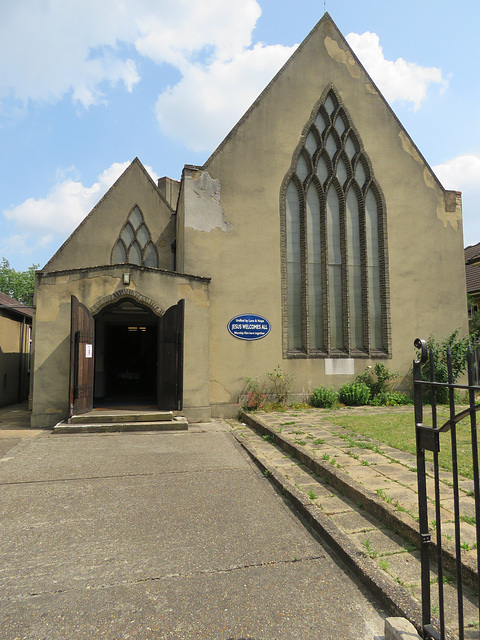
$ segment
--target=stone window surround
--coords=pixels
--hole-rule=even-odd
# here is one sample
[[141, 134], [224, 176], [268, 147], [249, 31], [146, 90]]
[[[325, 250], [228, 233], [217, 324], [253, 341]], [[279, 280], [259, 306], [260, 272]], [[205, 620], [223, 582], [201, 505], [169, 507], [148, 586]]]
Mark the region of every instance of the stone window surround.
[[[329, 84], [313, 109], [311, 115], [302, 132], [299, 143], [292, 156], [292, 163], [281, 185], [280, 196], [281, 271], [282, 281], [282, 345], [284, 358], [391, 358], [390, 289], [389, 285], [386, 216], [386, 208], [384, 196], [374, 177], [370, 161], [364, 149], [362, 140], [354, 125], [333, 84]], [[323, 324], [326, 337], [323, 350], [310, 348], [310, 341], [307, 300], [308, 296], [307, 265], [307, 246], [305, 234], [306, 224], [306, 187], [299, 191], [301, 217], [304, 221], [301, 225], [302, 297], [302, 328], [303, 346], [302, 350], [289, 348], [288, 305], [286, 197], [287, 189], [292, 180], [298, 185], [304, 185], [296, 172], [298, 160], [306, 145], [307, 137], [314, 127], [316, 137], [325, 141], [333, 127], [333, 123], [327, 127], [324, 137], [314, 126], [319, 111], [325, 112], [324, 104], [329, 96], [334, 100], [336, 114], [341, 114], [346, 127], [341, 136], [342, 142], [346, 140], [349, 133], [353, 133], [357, 145], [354, 161], [361, 156], [370, 178], [368, 185], [374, 193], [378, 207], [378, 230], [381, 304], [382, 308], [382, 332], [383, 348], [379, 350], [370, 347], [368, 315], [368, 291], [362, 295], [363, 332], [365, 347], [361, 350], [350, 347], [350, 338], [347, 270], [344, 262], [342, 274], [343, 325], [345, 349], [329, 349], [330, 324], [328, 294], [328, 274], [326, 268], [326, 234], [322, 238], [323, 271], [325, 284], [322, 291], [323, 309]], [[345, 222], [345, 196], [352, 178], [349, 171], [347, 186], [338, 194], [341, 204], [341, 238], [344, 256], [346, 251]], [[366, 253], [365, 238], [362, 233], [361, 240], [362, 266], [362, 281], [366, 282]], [[317, 159], [320, 155], [317, 150], [314, 160], [314, 165], [305, 181], [308, 189], [315, 168]], [[321, 208], [324, 216], [326, 208], [325, 195], [320, 195]], [[337, 153], [335, 159], [342, 155]]]
[[[123, 247], [127, 259], [131, 250], [136, 243], [141, 253], [141, 264], [126, 260], [124, 264], [136, 264], [139, 266], [149, 266], [154, 268], [158, 268], [158, 252], [152, 240], [150, 231], [145, 221], [144, 214], [136, 203], [130, 210], [127, 216], [126, 220], [121, 229], [118, 237], [112, 248], [111, 255], [111, 264], [123, 264], [119, 262], [116, 262], [114, 257], [116, 248], [120, 242]], [[149, 248], [152, 248], [155, 261], [155, 266], [145, 264], [146, 255]], [[143, 226], [148, 235], [148, 239], [142, 244], [138, 238], [138, 233]], [[141, 222], [135, 227], [130, 220], [136, 209], [141, 217]], [[128, 246], [124, 239], [124, 233], [128, 226], [131, 229], [133, 236]], [[141, 244], [145, 245], [142, 248]]]

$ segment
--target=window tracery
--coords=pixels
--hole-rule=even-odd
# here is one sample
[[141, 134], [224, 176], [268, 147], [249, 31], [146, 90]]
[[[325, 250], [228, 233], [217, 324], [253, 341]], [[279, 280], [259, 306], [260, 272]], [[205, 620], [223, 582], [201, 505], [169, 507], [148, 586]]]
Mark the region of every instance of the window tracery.
[[125, 224], [122, 229], [112, 251], [112, 256], [111, 260], [112, 264], [122, 264], [127, 263], [156, 268], [158, 267], [158, 256], [149, 231], [139, 207], [135, 206], [130, 213]]
[[287, 357], [364, 356], [384, 356], [389, 354], [388, 283], [386, 249], [385, 204], [360, 138], [335, 90], [331, 87], [316, 107], [302, 137], [282, 186], [281, 208], [282, 212], [284, 329], [284, 352]]

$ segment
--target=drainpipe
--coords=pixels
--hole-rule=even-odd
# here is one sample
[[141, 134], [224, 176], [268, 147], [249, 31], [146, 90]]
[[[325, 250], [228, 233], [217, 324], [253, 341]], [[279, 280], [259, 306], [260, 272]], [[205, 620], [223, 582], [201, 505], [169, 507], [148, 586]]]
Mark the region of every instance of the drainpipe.
[[23, 400], [22, 393], [22, 387], [24, 368], [23, 356], [24, 352], [24, 346], [25, 324], [26, 320], [24, 315], [22, 324], [20, 342], [20, 351], [18, 383], [18, 402], [21, 402]]

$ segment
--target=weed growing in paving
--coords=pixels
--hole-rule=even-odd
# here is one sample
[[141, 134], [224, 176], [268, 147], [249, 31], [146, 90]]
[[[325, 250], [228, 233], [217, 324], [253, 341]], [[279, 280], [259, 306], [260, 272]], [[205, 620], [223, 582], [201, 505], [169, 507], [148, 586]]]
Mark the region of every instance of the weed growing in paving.
[[325, 439], [319, 438], [315, 440], [314, 440], [313, 444], [318, 445], [326, 444], [327, 441]]
[[318, 497], [314, 492], [313, 490], [309, 490], [308, 495], [311, 500], [314, 500], [318, 498]]
[[476, 518], [472, 516], [465, 515], [461, 515], [461, 520], [468, 524], [475, 526], [476, 524]]
[[368, 554], [372, 559], [378, 557], [378, 553], [374, 548], [369, 538], [365, 538], [364, 545], [366, 549]]
[[389, 566], [389, 563], [387, 559], [383, 558], [379, 560], [379, 564], [381, 568], [385, 571], [387, 571]]
[[274, 441], [274, 436], [270, 434], [265, 434], [267, 435], [263, 435], [263, 440], [267, 441], [271, 443], [275, 442]]

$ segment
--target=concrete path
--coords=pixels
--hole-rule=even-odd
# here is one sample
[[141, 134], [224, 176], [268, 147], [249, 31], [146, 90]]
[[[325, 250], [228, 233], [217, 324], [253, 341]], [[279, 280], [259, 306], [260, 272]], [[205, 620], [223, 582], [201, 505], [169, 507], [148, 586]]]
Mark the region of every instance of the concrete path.
[[188, 432], [52, 435], [48, 431], [21, 439], [0, 460], [0, 591], [2, 595], [0, 626], [2, 640], [187, 639], [207, 638], [239, 640], [370, 639], [383, 634], [383, 614], [361, 587], [306, 528], [234, 440], [225, 422], [194, 426]]
[[35, 437], [45, 432], [42, 430], [34, 429], [30, 429], [30, 412], [27, 408], [27, 403], [20, 403], [0, 408], [0, 458], [6, 454], [8, 450], [25, 438]]

